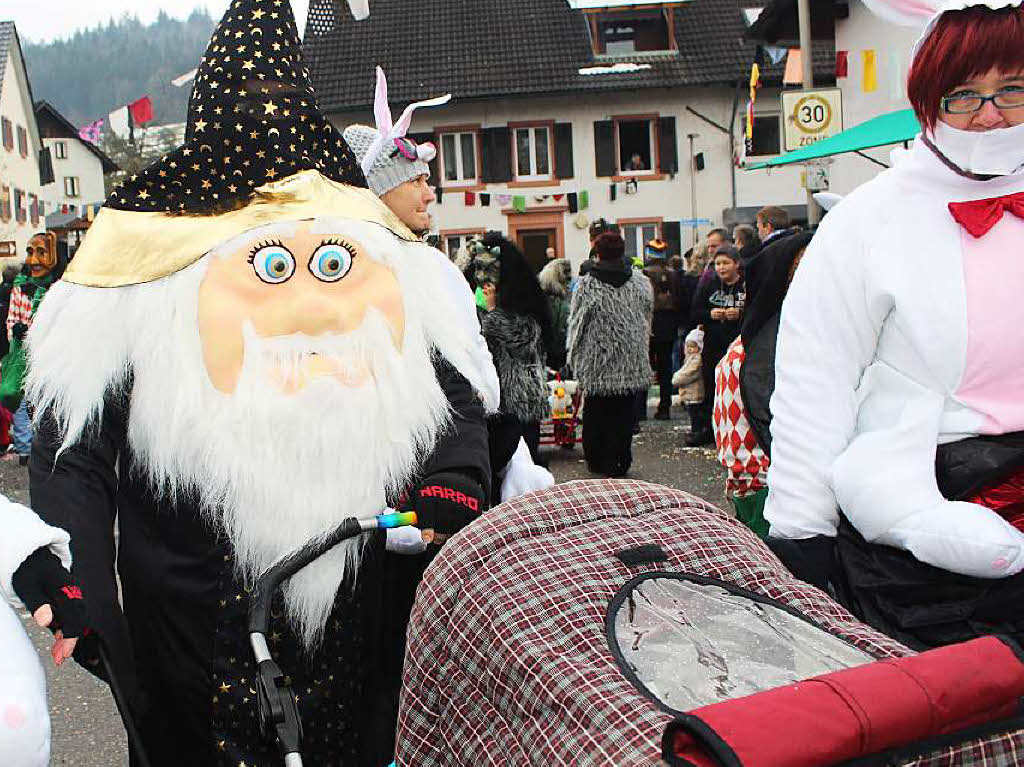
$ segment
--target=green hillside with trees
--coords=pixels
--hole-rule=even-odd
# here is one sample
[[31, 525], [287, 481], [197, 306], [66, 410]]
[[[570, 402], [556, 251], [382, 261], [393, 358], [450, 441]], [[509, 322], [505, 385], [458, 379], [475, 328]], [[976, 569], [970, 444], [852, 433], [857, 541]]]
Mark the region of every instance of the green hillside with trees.
[[163, 13], [151, 25], [144, 25], [136, 18], [127, 16], [118, 21], [76, 33], [73, 37], [42, 44], [24, 43], [24, 52], [34, 98], [50, 102], [74, 125], [79, 126], [103, 117], [118, 108], [147, 95], [152, 98], [154, 110], [154, 122], [160, 124], [184, 122], [191, 83], [179, 88], [171, 85], [171, 80], [198, 66], [214, 28], [214, 20], [204, 11], [196, 10], [185, 20], [174, 19]]

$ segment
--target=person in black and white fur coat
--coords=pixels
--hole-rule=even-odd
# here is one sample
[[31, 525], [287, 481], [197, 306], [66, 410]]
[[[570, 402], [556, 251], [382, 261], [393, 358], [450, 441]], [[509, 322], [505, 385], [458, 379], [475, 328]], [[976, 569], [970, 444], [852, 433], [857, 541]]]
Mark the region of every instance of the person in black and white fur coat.
[[581, 279], [572, 300], [568, 325], [568, 362], [584, 393], [583, 432], [584, 452], [588, 467], [592, 472], [614, 477], [626, 475], [631, 464], [631, 445], [634, 420], [633, 404], [638, 392], [646, 390], [650, 379], [648, 344], [652, 314], [652, 290], [650, 281], [640, 271], [625, 268], [624, 243], [619, 234], [610, 232], [599, 236], [594, 244], [597, 260], [590, 272]]
[[489, 347], [500, 384], [501, 401], [498, 413], [489, 418], [492, 466], [501, 466], [504, 454], [514, 448], [521, 436], [527, 445], [535, 463], [540, 463], [538, 454], [539, 422], [549, 416], [546, 380], [546, 356], [552, 341], [552, 324], [549, 306], [536, 278], [519, 249], [499, 233], [489, 231], [481, 241], [472, 243], [474, 281], [482, 290], [487, 301], [488, 312], [481, 322], [481, 331]]

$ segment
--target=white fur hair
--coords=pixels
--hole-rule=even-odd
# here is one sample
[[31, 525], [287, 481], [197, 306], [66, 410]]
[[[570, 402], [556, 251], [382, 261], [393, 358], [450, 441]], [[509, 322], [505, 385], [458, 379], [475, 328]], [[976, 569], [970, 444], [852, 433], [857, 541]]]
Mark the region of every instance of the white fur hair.
[[[198, 323], [198, 295], [209, 261], [258, 239], [293, 232], [297, 222], [278, 223], [250, 231], [222, 245], [186, 269], [152, 283], [118, 288], [93, 288], [61, 282], [54, 285], [38, 309], [29, 338], [30, 369], [26, 394], [40, 412], [51, 408], [61, 429], [64, 449], [78, 441], [101, 416], [104, 394], [132, 381], [128, 439], [137, 465], [158, 493], [171, 495], [193, 489], [201, 499], [202, 512], [229, 536], [241, 578], [250, 583], [278, 558], [311, 540], [326, 535], [348, 516], [368, 517], [380, 512], [388, 496], [403, 489], [433, 446], [450, 413], [432, 367], [432, 354], [440, 353], [476, 385], [473, 358], [476, 328], [469, 328], [446, 292], [451, 275], [444, 271], [447, 260], [424, 244], [403, 242], [376, 225], [343, 219], [316, 219], [314, 233], [341, 234], [360, 243], [365, 254], [392, 269], [404, 300], [405, 326], [401, 351], [394, 349], [386, 321], [378, 311], [368, 310], [361, 329], [341, 336], [259, 339], [246, 328], [246, 353], [236, 392], [227, 396], [214, 389], [204, 368]], [[285, 596], [291, 623], [307, 646], [314, 645], [331, 611], [338, 586], [358, 562], [358, 541], [332, 551], [292, 579]], [[294, 364], [300, 351], [358, 359], [355, 367], [371, 371], [372, 384], [345, 388], [332, 379], [317, 379], [294, 395], [282, 394], [261, 375], [268, 356]]]

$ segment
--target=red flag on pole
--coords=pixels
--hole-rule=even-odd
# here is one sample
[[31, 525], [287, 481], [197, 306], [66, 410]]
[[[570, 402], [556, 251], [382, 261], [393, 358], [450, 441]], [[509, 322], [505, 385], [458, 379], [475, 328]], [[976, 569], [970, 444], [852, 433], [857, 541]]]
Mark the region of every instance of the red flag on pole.
[[153, 120], [153, 112], [152, 103], [150, 97], [146, 96], [129, 105], [132, 120], [135, 125], [141, 125]]

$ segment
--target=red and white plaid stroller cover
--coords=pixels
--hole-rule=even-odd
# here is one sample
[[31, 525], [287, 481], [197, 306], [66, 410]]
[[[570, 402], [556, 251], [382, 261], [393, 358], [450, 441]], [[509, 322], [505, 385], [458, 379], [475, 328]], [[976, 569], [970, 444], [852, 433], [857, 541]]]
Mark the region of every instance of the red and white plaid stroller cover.
[[[575, 481], [525, 496], [494, 509], [446, 545], [425, 576], [411, 618], [398, 730], [397, 761], [399, 766], [460, 765], [654, 765], [661, 759], [661, 737], [673, 716], [638, 690], [619, 668], [610, 649], [606, 621], [610, 602], [626, 583], [645, 572], [672, 571], [718, 579], [792, 607], [830, 633], [879, 660], [912, 654], [906, 647], [864, 625], [820, 591], [793, 578], [763, 544], [742, 524], [690, 494], [636, 480]], [[989, 767], [1024, 764], [1024, 729], [953, 744], [901, 764], [928, 767], [974, 765]], [[659, 547], [668, 560], [627, 564], [617, 553]]]

